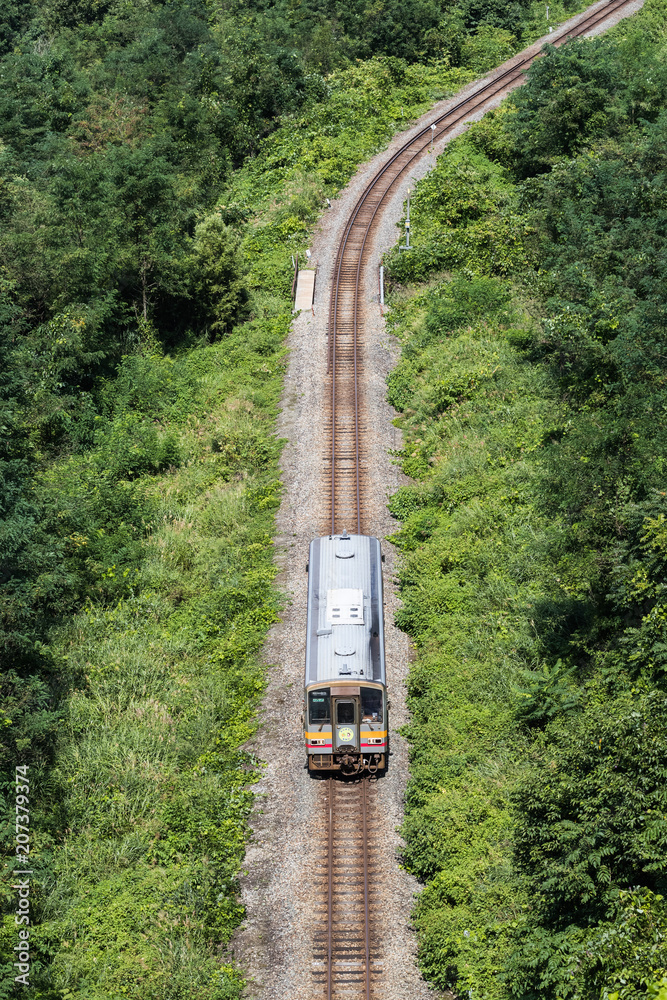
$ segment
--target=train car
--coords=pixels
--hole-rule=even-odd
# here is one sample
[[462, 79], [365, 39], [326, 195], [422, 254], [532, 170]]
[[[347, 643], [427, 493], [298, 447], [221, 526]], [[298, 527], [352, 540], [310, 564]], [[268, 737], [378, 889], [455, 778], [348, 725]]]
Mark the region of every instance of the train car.
[[312, 540], [309, 556], [304, 712], [303, 718], [308, 768], [312, 771], [355, 773], [375, 772], [386, 767], [388, 748], [387, 700], [385, 670], [381, 548], [378, 538], [344, 533]]

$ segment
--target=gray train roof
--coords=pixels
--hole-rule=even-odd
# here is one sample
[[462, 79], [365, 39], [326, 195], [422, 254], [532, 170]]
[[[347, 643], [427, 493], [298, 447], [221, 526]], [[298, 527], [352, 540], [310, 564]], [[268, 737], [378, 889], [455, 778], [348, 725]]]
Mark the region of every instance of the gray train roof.
[[382, 575], [380, 542], [375, 537], [359, 535], [335, 535], [313, 540], [310, 544], [306, 657], [306, 684], [346, 680], [385, 682]]

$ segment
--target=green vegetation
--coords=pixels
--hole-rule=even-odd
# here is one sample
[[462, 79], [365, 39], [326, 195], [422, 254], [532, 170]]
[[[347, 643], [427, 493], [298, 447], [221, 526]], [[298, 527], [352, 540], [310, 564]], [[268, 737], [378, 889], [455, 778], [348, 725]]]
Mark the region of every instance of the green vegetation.
[[405, 865], [426, 883], [416, 908], [422, 968], [435, 985], [489, 1000], [613, 1000], [662, 996], [667, 982], [667, 851], [665, 639], [666, 492], [664, 487], [665, 329], [664, 213], [667, 100], [665, 9], [663, 0], [649, 0], [640, 14], [605, 38], [548, 51], [529, 73], [529, 83], [446, 152], [413, 198], [412, 253], [390, 254], [394, 325], [403, 345], [402, 361], [389, 378], [389, 396], [404, 432], [403, 469], [417, 481], [394, 495], [391, 511], [403, 523], [394, 540], [402, 551], [400, 625], [411, 635], [419, 653], [410, 675], [412, 773], [405, 826]]
[[[3, 345], [5, 365], [4, 539], [2, 753], [6, 817], [12, 797], [14, 765], [29, 763], [33, 788], [31, 995], [45, 997], [238, 998], [243, 977], [227, 960], [223, 948], [242, 916], [235, 880], [243, 858], [255, 763], [242, 746], [252, 734], [264, 676], [256, 654], [280, 605], [272, 584], [272, 519], [280, 499], [274, 419], [284, 371], [283, 344], [290, 320], [290, 253], [301, 250], [325, 195], [344, 183], [356, 165], [395, 130], [397, 120], [420, 112], [462, 74], [373, 60], [333, 76], [328, 107], [338, 118], [317, 146], [304, 116], [287, 120], [265, 143], [260, 154], [221, 183], [216, 203], [200, 202], [183, 228], [172, 212], [182, 190], [190, 199], [199, 178], [174, 172], [157, 203], [132, 202], [139, 220], [134, 231], [113, 214], [114, 187], [106, 179], [97, 227], [74, 247], [63, 241], [60, 217], [43, 209], [63, 175], [39, 176], [25, 200], [34, 215], [25, 223], [20, 195], [31, 181], [15, 176], [8, 178]], [[1, 996], [12, 996], [15, 894], [6, 880]], [[53, 264], [69, 282], [80, 263], [101, 278], [97, 286], [82, 279], [56, 290], [51, 273], [34, 274]], [[107, 237], [116, 243], [101, 262], [93, 260]], [[320, 103], [308, 113], [324, 118]], [[11, 850], [11, 826], [3, 827]]]
[[[40, 921], [31, 938], [36, 996], [236, 997], [239, 975], [219, 960], [219, 949], [240, 919], [234, 880], [243, 857], [250, 757], [239, 748], [254, 730], [252, 715], [264, 680], [255, 655], [277, 610], [273, 579], [271, 531], [280, 492], [275, 465], [279, 444], [272, 435], [288, 317], [250, 322], [220, 342], [171, 357], [148, 350], [125, 356], [112, 383], [100, 388], [107, 404], [91, 447], [43, 466], [34, 476], [36, 500], [60, 546], [60, 566], [72, 581], [69, 601], [86, 598], [83, 607], [50, 629], [41, 688], [29, 677], [30, 704], [17, 671], [5, 675], [15, 702], [2, 704], [11, 722], [3, 731], [5, 759], [30, 759], [33, 785], [33, 914]], [[4, 981], [9, 989], [14, 933], [12, 891], [7, 890]], [[51, 704], [43, 690], [50, 682]]]
[[55, 0], [39, 6], [4, 2], [0, 19], [0, 332], [2, 450], [0, 454], [1, 582], [0, 769], [7, 862], [0, 936], [1, 997], [14, 996], [15, 893], [11, 888], [13, 774], [16, 763], [29, 764], [31, 780], [31, 985], [23, 995], [51, 1000], [137, 997], [161, 1000], [233, 1000], [243, 989], [242, 973], [231, 964], [224, 948], [242, 915], [237, 896], [256, 763], [245, 749], [264, 682], [257, 651], [280, 606], [273, 580], [271, 534], [280, 492], [273, 425], [284, 369], [283, 344], [290, 317], [291, 254], [305, 249], [309, 228], [325, 202], [396, 130], [544, 27], [540, 4], [507, 7], [493, 3], [450, 7], [437, 0], [396, 4], [390, 12], [361, 5], [240, 4]]
[[[311, 223], [359, 164], [430, 104], [545, 31], [544, 6], [536, 2], [402, 0], [389, 8], [360, 3], [217, 3], [54, 0], [38, 5], [0, 0], [0, 442], [0, 763], [3, 841], [8, 847], [0, 948], [0, 997], [12, 997], [15, 892], [11, 889], [13, 776], [16, 764], [29, 764], [32, 790], [31, 983], [24, 996], [54, 1000], [137, 997], [159, 1000], [235, 1000], [243, 988], [242, 973], [229, 962], [225, 947], [242, 915], [237, 896], [256, 763], [245, 749], [264, 682], [257, 651], [281, 604], [273, 585], [271, 534], [280, 492], [274, 422], [284, 368], [283, 344], [290, 317], [291, 255], [304, 249]], [[491, 163], [487, 195], [500, 209], [518, 204], [513, 182]], [[499, 316], [516, 309], [495, 285], [471, 291], [475, 316], [495, 302]], [[484, 141], [516, 157], [517, 143], [495, 128], [479, 133], [478, 169], [485, 162]], [[521, 236], [504, 270], [509, 274], [532, 253]], [[629, 901], [623, 913], [628, 941], [643, 923]], [[466, 219], [482, 228], [490, 210], [469, 204]], [[552, 21], [574, 11], [576, 3], [551, 4]], [[637, 107], [661, 86], [656, 71]], [[507, 830], [504, 798], [497, 812], [498, 831]], [[657, 556], [649, 586], [660, 586]], [[539, 147], [530, 163], [554, 154]]]

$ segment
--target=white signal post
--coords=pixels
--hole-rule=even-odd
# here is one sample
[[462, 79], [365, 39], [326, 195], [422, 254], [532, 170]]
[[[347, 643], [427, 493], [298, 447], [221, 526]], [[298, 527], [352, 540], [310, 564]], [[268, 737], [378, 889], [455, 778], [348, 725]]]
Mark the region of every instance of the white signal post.
[[406, 238], [405, 244], [400, 244], [399, 242], [398, 249], [400, 251], [410, 249], [410, 190], [408, 187], [407, 196], [407, 207], [405, 228]]
[[410, 248], [410, 190], [408, 187], [407, 196], [407, 205], [406, 228], [406, 248]]

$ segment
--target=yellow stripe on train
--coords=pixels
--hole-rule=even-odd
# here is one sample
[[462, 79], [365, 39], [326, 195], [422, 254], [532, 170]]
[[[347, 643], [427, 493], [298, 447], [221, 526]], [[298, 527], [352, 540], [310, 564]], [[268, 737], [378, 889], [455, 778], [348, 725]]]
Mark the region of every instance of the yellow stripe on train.
[[[305, 732], [305, 738], [309, 740], [332, 740], [332, 733], [328, 732], [313, 733]], [[362, 740], [370, 738], [383, 738], [387, 736], [387, 731], [365, 731], [361, 730], [360, 737]]]

